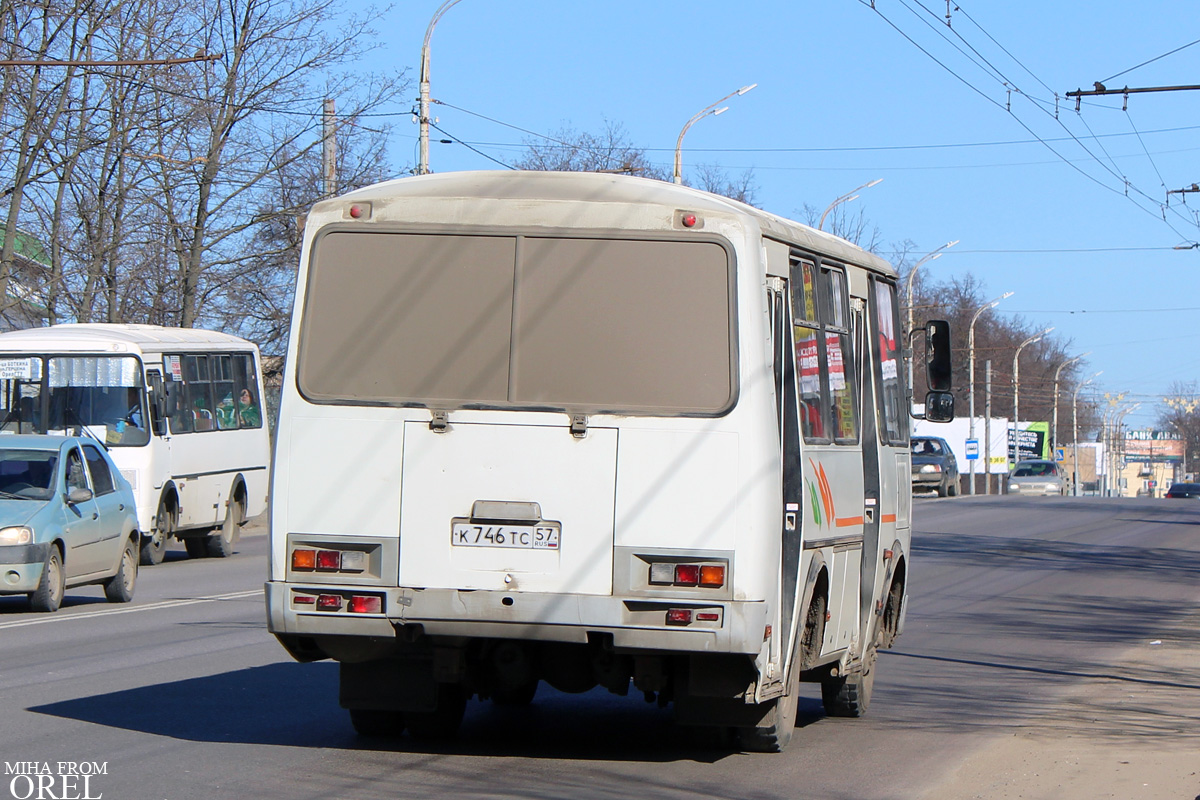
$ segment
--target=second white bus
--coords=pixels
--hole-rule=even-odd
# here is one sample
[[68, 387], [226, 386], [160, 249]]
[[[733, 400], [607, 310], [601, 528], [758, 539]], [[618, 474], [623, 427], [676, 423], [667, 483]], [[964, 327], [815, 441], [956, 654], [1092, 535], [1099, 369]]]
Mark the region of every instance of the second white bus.
[[0, 333], [0, 433], [76, 433], [102, 441], [136, 493], [143, 565], [160, 563], [171, 538], [181, 539], [191, 557], [231, 555], [245, 519], [265, 512], [270, 460], [270, 445], [263, 403], [260, 358], [255, 344], [232, 335], [212, 331], [143, 325], [98, 323], [61, 325]]

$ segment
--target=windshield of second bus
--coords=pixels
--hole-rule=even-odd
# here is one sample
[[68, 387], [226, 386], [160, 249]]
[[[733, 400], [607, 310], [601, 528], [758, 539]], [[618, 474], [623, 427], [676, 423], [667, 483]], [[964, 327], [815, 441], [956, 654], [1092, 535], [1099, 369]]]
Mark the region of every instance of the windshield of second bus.
[[134, 356], [51, 356], [33, 355], [16, 358], [0, 356], [0, 433], [87, 433], [110, 446], [139, 446], [150, 442], [145, 390], [140, 362]]

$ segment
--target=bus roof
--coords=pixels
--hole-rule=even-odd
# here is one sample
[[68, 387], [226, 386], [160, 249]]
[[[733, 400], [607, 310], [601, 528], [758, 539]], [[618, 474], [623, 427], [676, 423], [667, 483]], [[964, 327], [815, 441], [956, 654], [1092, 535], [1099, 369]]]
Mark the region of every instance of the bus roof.
[[24, 329], [0, 333], [0, 350], [43, 351], [65, 350], [74, 351], [102, 349], [109, 350], [111, 344], [124, 344], [131, 350], [149, 350], [211, 348], [254, 347], [251, 342], [229, 334], [208, 330], [137, 324], [95, 323], [64, 323], [47, 327]]
[[347, 202], [377, 202], [383, 210], [389, 200], [422, 198], [604, 203], [658, 205], [675, 209], [741, 214], [754, 219], [766, 236], [805, 247], [889, 275], [897, 275], [893, 266], [883, 259], [837, 236], [723, 196], [659, 180], [607, 173], [536, 171], [465, 171], [401, 178], [372, 185], [318, 204], [313, 209], [313, 216], [325, 213], [336, 219], [342, 219], [341, 211]]

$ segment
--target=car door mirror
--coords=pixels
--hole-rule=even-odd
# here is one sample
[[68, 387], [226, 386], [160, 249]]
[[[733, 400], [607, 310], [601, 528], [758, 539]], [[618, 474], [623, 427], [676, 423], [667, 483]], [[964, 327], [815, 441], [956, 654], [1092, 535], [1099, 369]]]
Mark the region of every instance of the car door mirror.
[[73, 487], [68, 490], [66, 497], [66, 502], [71, 505], [82, 503], [89, 501], [93, 498], [93, 493], [90, 489], [83, 487]]

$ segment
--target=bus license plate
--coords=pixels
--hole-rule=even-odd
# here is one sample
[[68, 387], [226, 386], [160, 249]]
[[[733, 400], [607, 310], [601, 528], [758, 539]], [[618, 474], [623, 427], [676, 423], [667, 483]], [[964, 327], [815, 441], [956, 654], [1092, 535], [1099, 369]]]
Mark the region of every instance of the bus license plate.
[[452, 525], [451, 545], [456, 546], [490, 547], [535, 549], [559, 549], [560, 526], [556, 524], [518, 525], [488, 525], [454, 521]]

